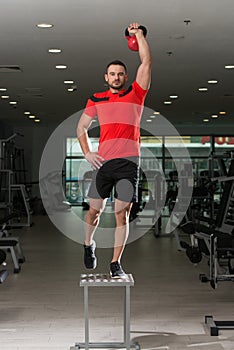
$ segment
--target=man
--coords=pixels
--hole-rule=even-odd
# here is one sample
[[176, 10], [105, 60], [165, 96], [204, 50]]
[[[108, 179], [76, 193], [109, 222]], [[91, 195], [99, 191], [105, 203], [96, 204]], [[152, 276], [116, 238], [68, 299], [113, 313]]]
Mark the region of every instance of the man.
[[[78, 122], [77, 133], [80, 144], [86, 160], [91, 164], [94, 170], [92, 183], [89, 191], [90, 207], [86, 217], [86, 236], [84, 246], [84, 263], [86, 267], [91, 269], [96, 267], [97, 261], [95, 254], [96, 245], [93, 236], [98, 225], [100, 216], [104, 209], [108, 198], [113, 188], [115, 189], [115, 214], [116, 224], [113, 257], [110, 266], [110, 273], [112, 278], [122, 278], [127, 277], [121, 266], [120, 260], [124, 250], [129, 231], [129, 216], [133, 202], [137, 200], [137, 191], [139, 171], [140, 139], [140, 120], [145, 98], [150, 85], [151, 75], [151, 55], [149, 46], [138, 23], [131, 23], [128, 28], [129, 34], [136, 36], [139, 49], [140, 64], [137, 71], [136, 78], [132, 85], [126, 91], [125, 87], [128, 77], [125, 64], [117, 60], [108, 64], [104, 78], [109, 87], [107, 91], [94, 94], [88, 101], [85, 110]], [[100, 127], [100, 135], [98, 152], [93, 152], [90, 148], [89, 143], [88, 130], [95, 116], [98, 116]]]

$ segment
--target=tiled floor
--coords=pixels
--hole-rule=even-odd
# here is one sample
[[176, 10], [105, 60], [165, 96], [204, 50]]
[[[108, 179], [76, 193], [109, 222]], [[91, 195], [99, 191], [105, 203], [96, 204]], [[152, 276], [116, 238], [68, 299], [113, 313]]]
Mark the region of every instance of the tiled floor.
[[[133, 274], [135, 285], [131, 290], [131, 339], [139, 343], [142, 349], [158, 350], [191, 349], [234, 350], [234, 330], [221, 331], [219, 337], [211, 337], [204, 323], [204, 315], [212, 315], [219, 320], [234, 320], [234, 284], [230, 282], [220, 283], [218, 289], [214, 290], [207, 284], [202, 284], [198, 279], [199, 272], [206, 272], [208, 268], [205, 261], [195, 267], [190, 263], [183, 252], [178, 252], [174, 237], [169, 236], [157, 238], [150, 232], [127, 246], [122, 261], [125, 271]], [[77, 342], [84, 342], [83, 297], [83, 290], [79, 285], [80, 273], [87, 273], [83, 266], [82, 246], [68, 239], [55, 228], [46, 216], [33, 217], [35, 224], [31, 229], [14, 230], [14, 235], [19, 235], [26, 257], [26, 261], [18, 275], [12, 273], [12, 263], [8, 256], [9, 277], [0, 287], [0, 349], [29, 350], [67, 350]], [[122, 288], [94, 288], [90, 294], [90, 319], [91, 341], [122, 341]], [[112, 250], [108, 248], [97, 249], [98, 261], [97, 273], [107, 273]]]

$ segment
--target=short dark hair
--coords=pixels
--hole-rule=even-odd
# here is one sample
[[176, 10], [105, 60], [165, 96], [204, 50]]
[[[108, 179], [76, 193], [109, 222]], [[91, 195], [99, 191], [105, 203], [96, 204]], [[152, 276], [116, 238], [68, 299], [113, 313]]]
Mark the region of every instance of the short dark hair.
[[122, 61], [118, 60], [115, 60], [109, 63], [108, 64], [106, 67], [106, 72], [107, 72], [109, 67], [112, 65], [119, 65], [124, 67], [126, 74], [127, 72], [127, 67], [126, 66]]

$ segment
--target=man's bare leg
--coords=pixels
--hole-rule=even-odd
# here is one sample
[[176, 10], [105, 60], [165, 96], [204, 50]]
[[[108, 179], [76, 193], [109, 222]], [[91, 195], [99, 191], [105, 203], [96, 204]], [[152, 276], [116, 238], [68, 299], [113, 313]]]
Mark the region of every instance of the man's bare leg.
[[85, 245], [89, 247], [92, 243], [93, 237], [96, 230], [98, 226], [100, 220], [100, 216], [102, 213], [105, 207], [107, 199], [92, 199], [91, 197], [89, 201], [90, 207], [86, 217], [86, 232]]
[[117, 199], [115, 201], [115, 212], [116, 224], [115, 237], [115, 241], [113, 255], [112, 262], [116, 262], [117, 260], [119, 263], [122, 256], [128, 236], [129, 232], [129, 217], [132, 205], [132, 203], [124, 202]]
[[95, 251], [96, 245], [95, 241], [93, 241], [93, 237], [98, 225], [101, 213], [102, 213], [105, 207], [106, 201], [108, 199], [102, 200], [104, 199], [90, 199], [90, 207], [86, 217], [86, 236], [84, 246], [84, 264], [86, 268], [91, 269], [95, 269], [97, 265], [97, 259], [95, 255]]

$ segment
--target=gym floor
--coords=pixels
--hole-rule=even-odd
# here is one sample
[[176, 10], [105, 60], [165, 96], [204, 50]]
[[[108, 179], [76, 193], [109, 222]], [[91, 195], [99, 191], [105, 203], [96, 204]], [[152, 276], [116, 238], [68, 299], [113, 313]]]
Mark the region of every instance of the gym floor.
[[[127, 246], [122, 261], [123, 268], [134, 276], [135, 286], [131, 288], [131, 339], [138, 342], [142, 349], [161, 350], [182, 349], [191, 349], [234, 350], [234, 330], [223, 330], [218, 337], [211, 337], [204, 320], [205, 315], [213, 315], [215, 320], [234, 320], [233, 304], [234, 286], [232, 282], [219, 283], [218, 289], [214, 290], [207, 284], [202, 284], [199, 280], [199, 273], [208, 272], [207, 260], [194, 267], [183, 252], [178, 252], [175, 237], [170, 235], [156, 238], [150, 230], [141, 238]], [[47, 216], [33, 216], [34, 225], [29, 229], [13, 229], [13, 235], [19, 237], [26, 259], [19, 274], [12, 274], [13, 268], [9, 253], [7, 267], [10, 273], [7, 279], [0, 287], [1, 304], [0, 319], [0, 349], [29, 350], [67, 350], [77, 342], [84, 342], [83, 288], [79, 287], [80, 274], [89, 272], [83, 268], [83, 246], [67, 238], [54, 227]], [[100, 288], [92, 289], [89, 300], [90, 312], [90, 341], [96, 342], [111, 341], [122, 341], [123, 325], [122, 320], [123, 288]], [[97, 248], [98, 266], [95, 273], [107, 273], [112, 249]]]

